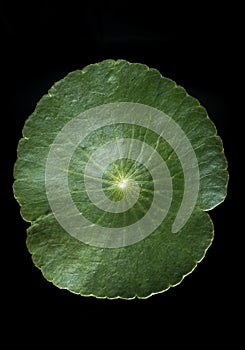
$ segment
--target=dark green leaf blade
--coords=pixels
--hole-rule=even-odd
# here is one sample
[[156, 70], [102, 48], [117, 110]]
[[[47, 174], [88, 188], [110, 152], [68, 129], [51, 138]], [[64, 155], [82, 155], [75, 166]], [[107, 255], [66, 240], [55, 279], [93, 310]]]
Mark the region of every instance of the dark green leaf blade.
[[[222, 142], [204, 107], [194, 98], [188, 95], [184, 89], [169, 79], [161, 76], [159, 72], [144, 65], [120, 60], [107, 60], [70, 73], [63, 79], [55, 84], [39, 102], [34, 112], [26, 121], [18, 148], [18, 156], [14, 170], [14, 194], [21, 207], [21, 213], [24, 219], [31, 222], [28, 232], [27, 245], [36, 266], [41, 269], [45, 278], [57, 286], [82, 295], [91, 295], [102, 298], [143, 298], [166, 290], [180, 283], [197, 265], [203, 258], [213, 239], [214, 229], [208, 214], [204, 211], [212, 209], [223, 201], [227, 195], [228, 172]], [[176, 224], [177, 230], [173, 232], [173, 224], [182, 207], [182, 224]], [[127, 232], [122, 230], [123, 238], [116, 238], [123, 226], [132, 231], [132, 241]], [[69, 127], [77, 121], [79, 127], [70, 132]], [[114, 196], [119, 188], [124, 198]], [[86, 218], [86, 221], [73, 220], [76, 216]], [[69, 197], [75, 208], [70, 208], [67, 203]], [[50, 185], [58, 187], [49, 192]]]

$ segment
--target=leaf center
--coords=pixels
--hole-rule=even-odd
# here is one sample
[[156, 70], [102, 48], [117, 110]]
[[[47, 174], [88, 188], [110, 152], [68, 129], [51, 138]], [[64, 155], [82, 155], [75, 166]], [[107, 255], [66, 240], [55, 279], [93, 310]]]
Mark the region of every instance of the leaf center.
[[128, 180], [124, 178], [117, 184], [120, 189], [125, 190], [128, 185]]

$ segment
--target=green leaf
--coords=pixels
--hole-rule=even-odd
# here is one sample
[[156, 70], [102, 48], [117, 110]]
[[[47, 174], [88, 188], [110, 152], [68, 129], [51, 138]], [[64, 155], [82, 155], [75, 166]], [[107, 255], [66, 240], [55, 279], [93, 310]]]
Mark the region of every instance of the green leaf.
[[20, 205], [23, 218], [31, 223], [27, 231], [27, 245], [36, 266], [40, 268], [45, 278], [60, 288], [65, 288], [74, 293], [105, 298], [145, 298], [164, 291], [180, 283], [201, 261], [212, 242], [214, 233], [212, 221], [206, 212], [221, 203], [226, 198], [228, 178], [227, 164], [221, 140], [205, 109], [181, 87], [171, 80], [161, 76], [159, 72], [144, 65], [123, 60], [106, 60], [70, 73], [63, 79], [57, 82], [39, 102], [33, 114], [27, 119], [23, 129], [23, 136], [18, 145], [18, 156], [14, 169], [14, 195]]

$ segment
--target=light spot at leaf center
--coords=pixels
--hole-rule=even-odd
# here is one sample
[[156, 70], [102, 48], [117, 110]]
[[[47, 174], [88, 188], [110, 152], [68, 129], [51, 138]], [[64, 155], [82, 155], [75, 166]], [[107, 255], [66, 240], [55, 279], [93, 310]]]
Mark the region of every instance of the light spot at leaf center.
[[128, 180], [127, 179], [123, 179], [118, 183], [118, 187], [123, 190], [126, 189], [126, 188], [128, 184]]

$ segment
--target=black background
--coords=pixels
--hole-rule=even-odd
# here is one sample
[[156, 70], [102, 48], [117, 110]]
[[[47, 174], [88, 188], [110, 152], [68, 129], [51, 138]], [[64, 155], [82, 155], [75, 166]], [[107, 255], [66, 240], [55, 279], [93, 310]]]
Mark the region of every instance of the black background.
[[[170, 340], [173, 345], [180, 339], [190, 345], [195, 332], [199, 344], [210, 343], [215, 335], [218, 341], [235, 338], [239, 335], [237, 320], [243, 307], [239, 298], [240, 293], [239, 280], [235, 273], [242, 260], [237, 248], [242, 244], [241, 231], [235, 222], [239, 219], [239, 198], [237, 189], [239, 181], [238, 164], [241, 154], [237, 133], [242, 128], [237, 93], [238, 83], [241, 75], [240, 48], [242, 43], [239, 10], [235, 5], [213, 5], [206, 2], [183, 3], [151, 2], [143, 4], [130, 1], [116, 2], [61, 2], [47, 1], [19, 2], [3, 1], [1, 7], [1, 46], [2, 106], [5, 112], [1, 115], [2, 143], [1, 171], [2, 211], [2, 234], [4, 243], [1, 248], [3, 261], [1, 266], [2, 302], [5, 310], [4, 322], [8, 329], [17, 330], [23, 323], [26, 330], [19, 339], [27, 340], [26, 331], [52, 335], [53, 339], [66, 339], [66, 329], [72, 327], [82, 339], [84, 330], [95, 329], [98, 335], [102, 325], [106, 330], [99, 339], [110, 345], [112, 333], [117, 337], [118, 344], [124, 343], [130, 333], [134, 338]], [[33, 263], [25, 245], [27, 223], [23, 222], [12, 193], [12, 171], [16, 156], [16, 149], [24, 122], [33, 111], [37, 102], [57, 80], [61, 79], [71, 70], [82, 69], [85, 65], [98, 62], [107, 58], [122, 58], [132, 62], [139, 62], [155, 68], [184, 87], [205, 106], [211, 119], [215, 122], [219, 134], [223, 140], [230, 173], [229, 192], [225, 202], [210, 212], [215, 228], [215, 238], [204, 259], [192, 274], [186, 277], [180, 285], [168, 291], [145, 300], [103, 300], [75, 295], [65, 290], [61, 290], [46, 281]], [[59, 325], [59, 330], [54, 332], [54, 325]], [[170, 329], [175, 335], [170, 337]], [[89, 339], [95, 341], [96, 335]]]

